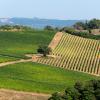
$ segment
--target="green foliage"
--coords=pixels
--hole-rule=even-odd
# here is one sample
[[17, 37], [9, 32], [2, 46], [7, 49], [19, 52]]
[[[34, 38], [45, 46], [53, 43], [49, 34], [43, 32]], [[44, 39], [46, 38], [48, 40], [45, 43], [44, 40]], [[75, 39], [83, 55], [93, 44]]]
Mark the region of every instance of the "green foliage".
[[62, 94], [60, 94], [56, 92], [52, 94], [52, 98], [51, 96], [48, 100], [62, 100], [61, 95]]
[[80, 82], [76, 82], [74, 86], [74, 88], [78, 90], [80, 92], [84, 91], [83, 90], [83, 84]]
[[[85, 38], [93, 39], [98, 40], [100, 40], [100, 35], [95, 35], [91, 34], [88, 32], [82, 32], [78, 31], [80, 32], [76, 31], [74, 30], [76, 29], [72, 28], [65, 27], [59, 30], [62, 32], [63, 32], [63, 31], [69, 34], [82, 37]], [[90, 30], [89, 29], [89, 31], [90, 31]]]
[[83, 30], [87, 29], [85, 30], [94, 29], [99, 29], [100, 27], [100, 20], [98, 19], [93, 19], [89, 21], [84, 22], [86, 23], [82, 22], [79, 22], [75, 23], [74, 28], [79, 30]]
[[87, 25], [87, 28], [92, 29], [100, 29], [100, 20], [98, 19], [92, 19], [94, 20], [90, 20], [86, 25]]
[[73, 29], [72, 30], [70, 29], [71, 30], [68, 29], [63, 32], [65, 32], [69, 34], [74, 35], [85, 38], [93, 39], [98, 40], [100, 40], [100, 35], [94, 35], [87, 32], [78, 32]]
[[72, 34], [72, 35], [81, 36], [79, 37], [87, 38], [91, 39], [100, 40], [100, 35], [95, 35], [85, 32], [75, 32], [73, 33]]
[[64, 100], [66, 100], [66, 99], [69, 100], [78, 100], [78, 99], [80, 95], [80, 94], [77, 89], [73, 88], [67, 88], [65, 91], [64, 97], [63, 95], [62, 98], [64, 98]]
[[85, 23], [81, 22], [77, 22], [76, 24], [75, 22], [74, 28], [79, 30], [83, 30], [86, 29]]
[[38, 49], [37, 50], [38, 53], [43, 54], [44, 58], [45, 57], [52, 52], [51, 48], [46, 45], [40, 45]]
[[65, 28], [60, 29], [60, 31], [63, 31], [67, 33], [74, 33], [75, 31], [75, 29], [73, 28], [67, 27], [63, 27]]
[[48, 25], [44, 27], [44, 30], [49, 31], [55, 31], [56, 32], [60, 30], [60, 28], [58, 27], [48, 26]]
[[54, 31], [54, 28], [51, 26], [47, 26], [43, 29], [45, 30], [52, 31]]
[[[93, 80], [88, 82], [84, 85], [81, 83], [80, 82], [76, 83], [75, 84], [73, 88], [68, 88], [66, 89], [64, 94], [63, 95], [59, 94], [58, 96], [58, 93], [57, 92], [55, 96], [53, 93], [52, 97], [49, 98], [53, 98], [50, 100], [56, 100], [59, 96], [60, 99], [57, 100], [59, 100], [100, 100], [100, 80]], [[89, 85], [90, 84], [92, 85]]]
[[[87, 38], [93, 39], [100, 40], [100, 35], [96, 36], [96, 35], [91, 34], [91, 30], [94, 29], [100, 29], [100, 20], [96, 19], [92, 19], [92, 20], [84, 22], [78, 22], [73, 25], [74, 28], [66, 27], [65, 27], [59, 30], [62, 31], [63, 31], [70, 34], [82, 37]], [[76, 30], [77, 28], [77, 32]]]
[[5, 30], [9, 31], [13, 31], [14, 30], [19, 31], [20, 29], [20, 31], [33, 30], [33, 28], [27, 26], [17, 25], [2, 25], [1, 27], [0, 25], [0, 30], [6, 31]]

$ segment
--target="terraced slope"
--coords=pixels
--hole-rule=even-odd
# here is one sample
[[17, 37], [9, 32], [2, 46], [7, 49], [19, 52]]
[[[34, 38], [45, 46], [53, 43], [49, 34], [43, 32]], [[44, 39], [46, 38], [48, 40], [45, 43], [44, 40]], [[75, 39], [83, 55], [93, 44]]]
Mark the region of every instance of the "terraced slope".
[[100, 41], [96, 40], [88, 39], [79, 37], [65, 33], [62, 33], [64, 34], [60, 36], [62, 36], [58, 44], [54, 49], [53, 47], [53, 52], [52, 54], [57, 57], [53, 58], [40, 58], [38, 59], [38, 63], [42, 63], [45, 64], [59, 67], [64, 68], [70, 70], [78, 71], [83, 72], [90, 74], [91, 74], [95, 75], [100, 76]]

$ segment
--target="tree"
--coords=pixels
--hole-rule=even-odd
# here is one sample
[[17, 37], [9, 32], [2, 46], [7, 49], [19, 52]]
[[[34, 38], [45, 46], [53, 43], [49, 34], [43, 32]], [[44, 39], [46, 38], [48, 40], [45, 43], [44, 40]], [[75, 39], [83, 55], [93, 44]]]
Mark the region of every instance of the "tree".
[[100, 100], [100, 80], [92, 80], [90, 81], [89, 81], [88, 85], [90, 91], [92, 87], [93, 94], [95, 95], [96, 99], [96, 100]]
[[78, 90], [80, 92], [84, 89], [83, 84], [82, 82], [76, 82], [74, 86], [74, 88]]
[[85, 23], [81, 22], [77, 22], [74, 26], [74, 28], [80, 30], [84, 30], [86, 28]]
[[37, 50], [38, 53], [43, 54], [44, 58], [45, 57], [52, 52], [51, 48], [45, 45], [43, 45], [39, 46], [39, 48]]
[[56, 92], [52, 94], [52, 98], [51, 96], [48, 100], [62, 100], [62, 97], [60, 93]]
[[21, 28], [22, 27], [18, 25], [14, 25], [13, 28], [16, 29], [20, 30]]
[[94, 19], [90, 20], [87, 24], [88, 28], [91, 29], [99, 29], [100, 27], [100, 20], [96, 19]]
[[81, 95], [77, 89], [73, 88], [67, 88], [65, 91], [66, 96], [64, 97], [67, 97], [68, 100], [79, 100], [80, 96]]
[[75, 31], [75, 29], [70, 27], [62, 27], [64, 28], [60, 29], [60, 31], [64, 31], [64, 32], [73, 34]]
[[93, 19], [89, 21], [84, 22], [86, 23], [80, 22], [78, 22], [74, 24], [74, 28], [80, 30], [85, 30], [96, 29], [100, 29], [100, 20], [98, 19]]
[[57, 93], [52, 95], [51, 99], [48, 100], [100, 100], [100, 80], [92, 80], [88, 82], [87, 82], [83, 85], [84, 84], [80, 82], [76, 82], [74, 86], [75, 87], [69, 88], [68, 87], [62, 95], [61, 93], [59, 94]]
[[2, 25], [1, 27], [0, 25], [0, 29], [7, 30], [11, 30], [12, 28], [12, 26], [8, 25]]
[[100, 88], [98, 89], [96, 89], [95, 92], [96, 100], [100, 100]]
[[46, 30], [53, 31], [55, 29], [53, 27], [48, 25], [49, 26], [47, 26], [43, 29]]

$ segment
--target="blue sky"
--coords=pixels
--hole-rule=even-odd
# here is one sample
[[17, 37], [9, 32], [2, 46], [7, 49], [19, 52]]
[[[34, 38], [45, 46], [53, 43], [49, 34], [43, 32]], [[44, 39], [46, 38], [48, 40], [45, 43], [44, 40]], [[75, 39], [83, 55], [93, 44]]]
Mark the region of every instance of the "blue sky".
[[37, 17], [42, 18], [59, 19], [87, 19], [96, 18], [100, 18], [100, 0], [0, 0], [0, 17], [23, 17], [30, 18]]

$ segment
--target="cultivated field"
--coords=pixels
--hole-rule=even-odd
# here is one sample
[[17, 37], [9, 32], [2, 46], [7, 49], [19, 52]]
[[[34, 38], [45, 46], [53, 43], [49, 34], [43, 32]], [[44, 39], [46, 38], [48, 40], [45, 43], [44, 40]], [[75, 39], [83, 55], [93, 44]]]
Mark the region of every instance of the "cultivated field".
[[[38, 61], [38, 63], [42, 63], [45, 64], [59, 67], [64, 68], [70, 70], [78, 71], [87, 73], [95, 75], [100, 76], [100, 41], [98, 40], [89, 39], [83, 38], [76, 36], [65, 33], [60, 33], [58, 34], [63, 34], [62, 37], [59, 42], [57, 46], [53, 50], [52, 56], [53, 55], [56, 57], [54, 58], [40, 58]], [[56, 37], [55, 38], [52, 42], [52, 45], [57, 40]]]
[[35, 30], [37, 31], [33, 30], [35, 31], [30, 31], [14, 32], [0, 32], [0, 63], [3, 62], [11, 61], [12, 59], [12, 61], [15, 60], [25, 58], [25, 54], [29, 53], [33, 54], [31, 53], [36, 53], [37, 51], [37, 47], [42, 44], [44, 44], [44, 43], [48, 45], [52, 39], [55, 33], [56, 32], [45, 31]]
[[84, 82], [89, 80], [96, 79], [100, 79], [99, 77], [92, 76], [87, 74], [80, 73], [78, 72], [70, 71], [63, 69], [50, 66], [28, 62], [29, 63], [22, 63], [18, 64], [10, 65], [3, 67], [0, 68], [0, 88], [12, 89], [22, 91], [27, 91], [41, 93], [52, 93], [58, 91], [63, 91], [66, 87], [71, 86], [77, 81], [84, 81]]
[[[93, 79], [100, 79], [100, 77], [98, 77], [78, 72], [72, 71], [70, 70], [74, 70], [81, 71], [82, 67], [87, 70], [88, 69], [91, 73], [90, 68], [91, 68], [93, 72], [98, 71], [99, 67], [98, 55], [99, 53], [98, 49], [99, 43], [97, 40], [92, 40], [78, 37], [73, 35], [74, 36], [67, 34], [63, 34], [61, 39], [55, 49], [54, 47], [53, 54], [57, 57], [55, 58], [42, 58], [38, 60], [38, 63], [42, 63], [43, 64], [31, 63], [31, 62], [15, 64], [6, 66], [0, 67], [0, 88], [11, 89], [21, 91], [25, 91], [41, 93], [52, 93], [58, 91], [63, 91], [66, 87], [70, 86], [70, 87], [77, 81], [85, 81], [83, 82]], [[55, 32], [49, 31], [44, 31], [36, 30], [38, 31], [33, 30], [35, 31], [14, 32], [0, 32], [0, 63], [4, 62], [17, 60], [25, 58], [25, 54], [31, 54], [36, 53], [38, 46], [42, 44], [47, 44], [48, 46], [50, 42], [53, 38], [55, 34]], [[61, 70], [62, 66], [63, 67], [69, 70], [62, 69]], [[96, 75], [98, 74], [96, 73], [92, 73]], [[57, 66], [60, 68], [55, 67], [53, 66]], [[90, 67], [87, 66], [91, 65], [90, 66]], [[87, 73], [89, 73], [88, 70]]]

